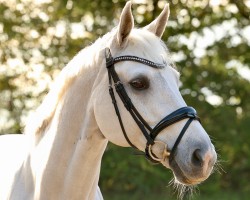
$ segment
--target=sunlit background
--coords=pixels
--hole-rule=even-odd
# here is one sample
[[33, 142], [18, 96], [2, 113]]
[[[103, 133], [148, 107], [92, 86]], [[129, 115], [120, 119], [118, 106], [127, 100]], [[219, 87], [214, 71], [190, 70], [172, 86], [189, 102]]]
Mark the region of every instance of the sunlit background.
[[[152, 21], [159, 13], [167, 1], [170, 3], [171, 12], [169, 22], [163, 38], [172, 53], [172, 57], [181, 73], [182, 85], [180, 89], [188, 105], [194, 106], [198, 111], [204, 126], [213, 140], [218, 151], [222, 168], [217, 172], [206, 182], [200, 186], [200, 191], [196, 199], [250, 199], [250, 70], [250, 0], [133, 0], [133, 7], [136, 26], [142, 27]], [[89, 45], [117, 25], [121, 10], [125, 4], [126, 0], [77, 0], [0, 0], [0, 134], [13, 133], [22, 133], [28, 115], [40, 104], [52, 81], [69, 60], [81, 49]], [[167, 186], [172, 174], [159, 166], [152, 166], [142, 158], [134, 157], [129, 150], [110, 145], [107, 149], [104, 157], [100, 183], [105, 199], [158, 199], [177, 198]]]

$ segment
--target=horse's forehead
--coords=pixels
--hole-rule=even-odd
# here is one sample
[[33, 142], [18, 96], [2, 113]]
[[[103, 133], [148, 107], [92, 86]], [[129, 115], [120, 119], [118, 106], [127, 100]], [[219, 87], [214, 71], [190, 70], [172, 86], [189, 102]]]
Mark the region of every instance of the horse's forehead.
[[[161, 39], [150, 32], [146, 30], [140, 29], [133, 29], [131, 33], [130, 34], [128, 42], [126, 46], [115, 53], [115, 57], [119, 56], [128, 55], [136, 56], [142, 58], [146, 59], [159, 64], [164, 64], [166, 67], [163, 68], [171, 68], [173, 69], [160, 70], [162, 69], [157, 69], [157, 71], [161, 72], [166, 75], [167, 74], [163, 72], [170, 71], [176, 71], [176, 72], [173, 73], [177, 74], [177, 78], [178, 77], [178, 73], [175, 69], [170, 55], [168, 50], [166, 46]], [[127, 61], [129, 62], [125, 62], [117, 63], [118, 67], [121, 70], [126, 69], [124, 70], [130, 71], [132, 75], [134, 72], [138, 72], [138, 74], [141, 72], [146, 72], [146, 71], [150, 72], [152, 70], [156, 70], [148, 66], [147, 65], [135, 62]], [[174, 74], [172, 73], [168, 73], [167, 72], [168, 76], [172, 76]]]
[[161, 59], [163, 54], [167, 54], [167, 49], [163, 42], [157, 37], [153, 34], [145, 30], [140, 29], [136, 29], [132, 31], [129, 38], [127, 47], [124, 50], [124, 52], [128, 53], [142, 57], [147, 58], [157, 59], [158, 57], [158, 60]]
[[132, 79], [144, 76], [153, 83], [156, 84], [164, 85], [163, 82], [165, 82], [165, 84], [172, 85], [179, 85], [179, 79], [180, 75], [178, 71], [176, 69], [169, 65], [167, 65], [163, 68], [154, 68], [144, 64], [131, 61], [127, 61], [123, 62], [117, 63], [116, 70], [120, 75], [122, 75], [125, 80], [128, 81], [132, 80]]

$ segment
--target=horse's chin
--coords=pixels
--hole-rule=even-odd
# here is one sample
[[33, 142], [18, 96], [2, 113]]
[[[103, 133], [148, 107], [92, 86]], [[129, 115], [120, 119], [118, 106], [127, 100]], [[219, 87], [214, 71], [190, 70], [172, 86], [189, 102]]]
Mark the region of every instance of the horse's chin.
[[174, 159], [169, 163], [169, 167], [173, 172], [175, 178], [175, 182], [178, 183], [188, 186], [194, 186], [199, 184], [204, 181], [207, 177], [205, 178], [198, 178], [200, 179], [196, 178], [192, 179], [186, 175], [185, 174], [176, 161]]
[[167, 162], [165, 161], [166, 162], [162, 162], [162, 165], [172, 170], [174, 177], [174, 183], [188, 186], [196, 185], [200, 183], [202, 181], [197, 181], [188, 179], [183, 173], [182, 171], [177, 164], [177, 162], [173, 168], [173, 163], [170, 167], [168, 160]]
[[179, 184], [182, 184], [188, 186], [195, 186], [201, 183], [203, 181], [192, 180], [185, 178], [187, 177], [180, 176], [175, 174], [175, 172], [173, 172], [175, 177], [175, 182]]

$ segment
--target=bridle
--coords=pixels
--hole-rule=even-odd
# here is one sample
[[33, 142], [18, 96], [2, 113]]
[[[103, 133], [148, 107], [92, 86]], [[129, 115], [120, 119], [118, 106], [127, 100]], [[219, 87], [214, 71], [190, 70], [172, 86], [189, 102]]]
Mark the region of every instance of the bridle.
[[[109, 48], [106, 48], [105, 51], [106, 62], [106, 66], [108, 71], [109, 85], [109, 91], [115, 111], [117, 116], [124, 136], [130, 146], [136, 149], [138, 149], [130, 140], [125, 130], [119, 110], [114, 93], [113, 88], [113, 82], [116, 91], [128, 112], [129, 112], [140, 129], [147, 141], [145, 151], [145, 157], [154, 163], [159, 163], [167, 158], [171, 161], [174, 157], [177, 147], [181, 140], [184, 134], [193, 120], [200, 120], [196, 113], [195, 109], [191, 107], [182, 107], [171, 113], [165, 117], [152, 129], [147, 122], [143, 118], [134, 106], [116, 72], [114, 66], [116, 63], [124, 61], [132, 61], [144, 64], [154, 68], [162, 68], [166, 65], [155, 63], [146, 59], [134, 56], [129, 55], [121, 56], [113, 58]], [[155, 141], [155, 139], [160, 132], [165, 128], [186, 118], [189, 118], [177, 138], [171, 151], [168, 150], [166, 145], [162, 157], [163, 158], [159, 158], [152, 153], [152, 148], [155, 143], [164, 143], [160, 141]]]

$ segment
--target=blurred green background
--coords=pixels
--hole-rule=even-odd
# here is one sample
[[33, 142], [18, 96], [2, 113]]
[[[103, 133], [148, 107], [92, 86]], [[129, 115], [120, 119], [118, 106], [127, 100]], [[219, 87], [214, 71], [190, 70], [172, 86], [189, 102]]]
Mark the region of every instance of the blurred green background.
[[[250, 0], [171, 0], [170, 4], [171, 12], [169, 22], [163, 38], [172, 53], [173, 58], [181, 74], [182, 85], [180, 89], [188, 105], [193, 106], [197, 109], [202, 121], [203, 125], [211, 137], [219, 155], [220, 165], [224, 168], [216, 172], [206, 181], [200, 187], [193, 199], [250, 199], [250, 83]], [[54, 78], [65, 65], [78, 51], [91, 43], [117, 25], [121, 10], [125, 4], [126, 0], [77, 0], [0, 0], [0, 134], [13, 133], [21, 133], [25, 124], [28, 114], [38, 106], [47, 92], [49, 85]], [[100, 181], [100, 185], [105, 199], [119, 200], [126, 199], [144, 199], [149, 200], [176, 199], [177, 195], [172, 187], [167, 185], [172, 178], [171, 172], [159, 165], [153, 166], [143, 158], [134, 155], [131, 149], [109, 145], [103, 159]], [[133, 10], [136, 25], [142, 27], [152, 21], [159, 13], [167, 1], [161, 0], [133, 0]]]

